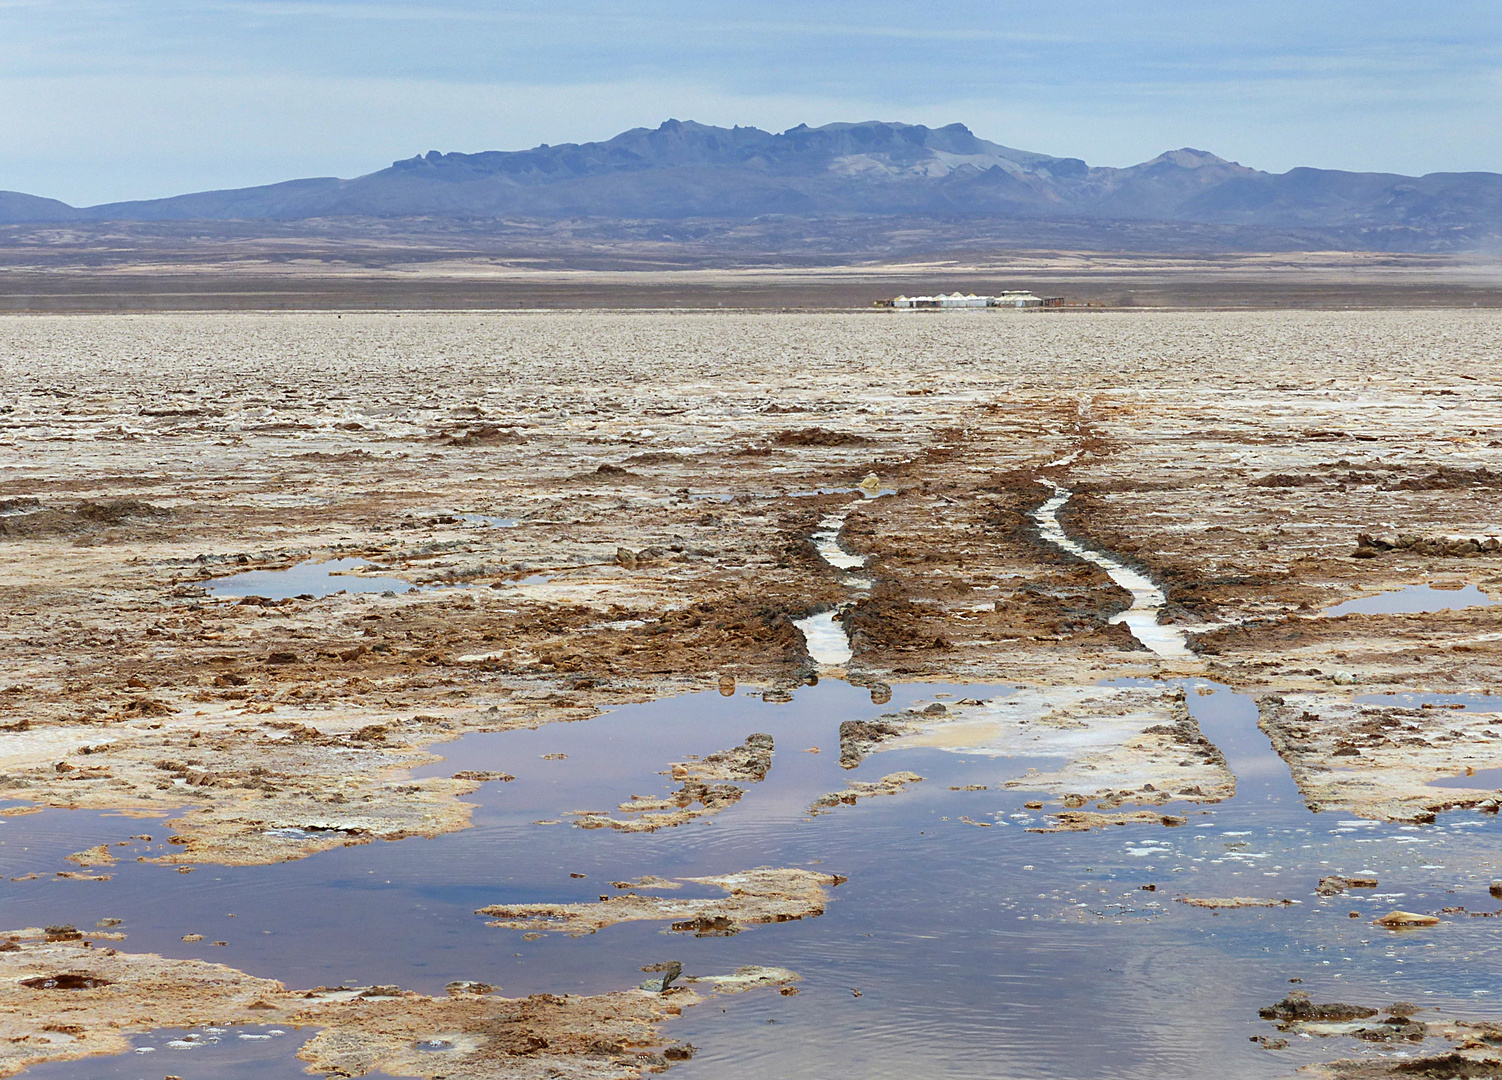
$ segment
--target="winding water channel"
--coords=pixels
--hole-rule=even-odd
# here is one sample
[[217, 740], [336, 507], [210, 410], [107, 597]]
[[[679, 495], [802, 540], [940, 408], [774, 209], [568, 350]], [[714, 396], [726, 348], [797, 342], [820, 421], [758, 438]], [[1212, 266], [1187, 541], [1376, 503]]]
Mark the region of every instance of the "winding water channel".
[[[450, 980], [483, 979], [507, 994], [599, 992], [636, 984], [641, 965], [678, 958], [690, 973], [722, 972], [750, 963], [788, 966], [805, 976], [797, 997], [753, 993], [687, 1010], [668, 1033], [702, 1049], [672, 1074], [690, 1078], [967, 1077], [1062, 1078], [1281, 1077], [1310, 1060], [1420, 1052], [1346, 1040], [1300, 1040], [1274, 1053], [1250, 1041], [1272, 1029], [1255, 1014], [1299, 981], [1317, 1000], [1411, 1001], [1476, 1018], [1502, 1018], [1496, 979], [1502, 946], [1489, 924], [1459, 917], [1421, 935], [1379, 931], [1369, 920], [1388, 908], [1492, 910], [1497, 818], [1458, 812], [1427, 826], [1388, 825], [1307, 810], [1257, 722], [1254, 702], [1206, 679], [1185, 678], [1189, 711], [1236, 775], [1236, 797], [1216, 805], [1167, 804], [1160, 809], [1187, 817], [1185, 826], [1131, 825], [1086, 833], [1038, 834], [1037, 793], [1003, 784], [1059, 761], [921, 749], [874, 753], [852, 772], [839, 768], [838, 724], [956, 699], [1006, 697], [1010, 686], [893, 685], [890, 704], [874, 706], [865, 690], [832, 679], [799, 690], [790, 704], [706, 692], [625, 707], [589, 722], [466, 737], [437, 749], [447, 760], [420, 772], [444, 776], [460, 768], [505, 770], [517, 779], [480, 788], [473, 828], [448, 836], [335, 850], [292, 863], [248, 868], [204, 867], [192, 875], [123, 857], [109, 883], [51, 879], [6, 882], [6, 919], [16, 926], [122, 918], [129, 950], [207, 958], [296, 986], [394, 984], [439, 994]], [[848, 876], [821, 917], [702, 939], [635, 922], [579, 937], [489, 928], [474, 909], [499, 902], [593, 902], [609, 880], [720, 874], [762, 865], [815, 868]], [[569, 811], [606, 809], [636, 793], [671, 789], [666, 763], [738, 745], [754, 731], [773, 736], [773, 769], [721, 815], [646, 834], [571, 827]], [[55, 1080], [107, 1077], [263, 1078], [301, 1076], [296, 1034], [258, 1041], [203, 1029], [142, 1035], [146, 1054], [34, 1068], [28, 1075]], [[141, 829], [108, 815], [53, 810], [0, 823], [0, 856], [7, 878], [53, 870], [67, 853]], [[1182, 636], [1155, 621], [1163, 595], [1150, 580], [1066, 537], [1056, 518], [1069, 493], [1060, 488], [1036, 513], [1044, 537], [1105, 570], [1135, 597], [1123, 620], [1160, 658], [1187, 655]], [[817, 796], [901, 769], [926, 777], [900, 794], [810, 817]], [[1180, 895], [1282, 897], [1289, 906], [1215, 913], [1173, 902]], [[1341, 872], [1378, 876], [1377, 895], [1318, 897], [1318, 877]], [[1475, 697], [1464, 707], [1496, 710], [1502, 701]], [[190, 932], [227, 944], [184, 943]]]

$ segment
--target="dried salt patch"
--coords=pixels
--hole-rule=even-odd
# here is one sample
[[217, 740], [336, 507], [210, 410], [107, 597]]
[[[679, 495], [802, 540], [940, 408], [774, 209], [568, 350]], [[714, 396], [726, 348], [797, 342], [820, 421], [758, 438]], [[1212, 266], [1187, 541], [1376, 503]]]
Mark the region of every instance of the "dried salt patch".
[[243, 1032], [238, 1034], [238, 1038], [244, 1040], [268, 1040], [272, 1037], [270, 1034], [250, 1033]]
[[156, 1048], [151, 1046], [142, 1046], [134, 1049], [134, 1053], [139, 1054], [146, 1054], [156, 1052]]
[[193, 1041], [185, 1039], [170, 1040], [166, 1045], [170, 1048], [175, 1049], [191, 1049], [201, 1045], [197, 1041]]

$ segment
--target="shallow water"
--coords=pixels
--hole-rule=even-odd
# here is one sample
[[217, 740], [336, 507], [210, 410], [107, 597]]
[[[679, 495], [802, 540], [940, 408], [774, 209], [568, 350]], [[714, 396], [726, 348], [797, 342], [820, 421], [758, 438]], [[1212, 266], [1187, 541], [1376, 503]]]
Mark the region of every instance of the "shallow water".
[[272, 1076], [292, 1078], [307, 1075], [296, 1055], [299, 1048], [317, 1031], [311, 1028], [262, 1026], [160, 1029], [131, 1038], [133, 1051], [122, 1055], [32, 1067], [25, 1075], [43, 1080], [158, 1080], [164, 1073], [192, 1080], [209, 1075], [219, 1080], [257, 1080]]
[[1468, 774], [1440, 778], [1428, 781], [1428, 786], [1441, 787], [1478, 789], [1491, 788], [1502, 790], [1502, 768], [1473, 770]]
[[824, 666], [843, 666], [851, 660], [853, 655], [848, 636], [844, 628], [836, 619], [836, 611], [816, 614], [793, 622], [804, 636], [809, 656], [818, 664]]
[[[1113, 624], [1124, 623], [1136, 639], [1151, 651], [1163, 658], [1186, 659], [1194, 656], [1183, 633], [1175, 627], [1158, 623], [1159, 613], [1166, 603], [1166, 595], [1151, 579], [1127, 566], [1112, 556], [1087, 548], [1067, 536], [1057, 515], [1073, 493], [1059, 485], [1045, 479], [1045, 483], [1055, 494], [1033, 512], [1043, 540], [1103, 569], [1116, 584], [1131, 593], [1134, 601], [1129, 609], [1114, 616], [1109, 621]], [[1051, 464], [1067, 464], [1069, 458]]]
[[1426, 585], [1417, 585], [1377, 595], [1349, 600], [1320, 612], [1321, 616], [1332, 617], [1349, 614], [1395, 614], [1424, 613], [1492, 605], [1498, 603], [1472, 583], [1460, 589], [1439, 589]]
[[373, 565], [366, 560], [347, 558], [320, 562], [309, 560], [283, 570], [256, 570], [213, 579], [203, 583], [211, 595], [230, 597], [256, 596], [276, 600], [298, 597], [320, 597], [344, 592], [359, 593], [407, 592], [416, 588], [412, 583], [398, 578], [362, 576], [348, 572]]
[[826, 515], [819, 523], [819, 529], [812, 534], [811, 540], [820, 556], [825, 562], [836, 569], [849, 570], [865, 567], [869, 557], [846, 552], [838, 543], [838, 536], [849, 510]]
[[[436, 994], [452, 979], [482, 979], [510, 994], [602, 991], [636, 985], [641, 965], [678, 958], [690, 973], [721, 973], [747, 963], [787, 965], [805, 976], [799, 996], [751, 994], [691, 1008], [667, 1032], [703, 1049], [673, 1073], [689, 1077], [1151, 1077], [1204, 1075], [1283, 1076], [1304, 1060], [1386, 1051], [1349, 1040], [1303, 1041], [1278, 1054], [1259, 1050], [1247, 1038], [1272, 1031], [1255, 1009], [1281, 997], [1294, 977], [1318, 999], [1439, 1004], [1473, 1018], [1499, 1015], [1491, 1000], [1502, 950], [1492, 922], [1451, 915], [1434, 930], [1394, 934], [1368, 922], [1393, 907], [1422, 911], [1457, 905], [1490, 912], [1497, 819], [1454, 813], [1429, 826], [1395, 826], [1308, 812], [1259, 730], [1251, 700], [1201, 681], [1189, 682], [1188, 706], [1238, 775], [1238, 796], [1218, 806], [1165, 805], [1189, 818], [1184, 828], [1134, 825], [1087, 834], [1032, 834], [1042, 817], [1022, 805], [1032, 794], [1002, 784], [1057, 759], [992, 758], [927, 749], [874, 754], [850, 773], [838, 767], [838, 725], [923, 701], [1008, 694], [999, 686], [895, 686], [889, 707], [873, 707], [864, 690], [827, 679], [780, 706], [750, 695], [697, 694], [620, 709], [596, 720], [464, 738], [437, 749], [447, 757], [419, 774], [493, 768], [517, 777], [480, 788], [473, 828], [446, 837], [338, 849], [287, 865], [176, 870], [122, 860], [109, 883], [44, 878], [6, 885], [5, 918], [13, 926], [123, 918], [127, 949], [217, 960], [295, 986], [395, 983]], [[822, 917], [703, 940], [632, 922], [580, 938], [488, 928], [474, 908], [509, 901], [593, 902], [612, 879], [714, 875], [762, 865], [815, 867], [847, 875]], [[570, 810], [612, 810], [631, 795], [670, 791], [667, 763], [737, 745], [758, 730], [775, 738], [773, 770], [722, 814], [646, 835], [572, 828]], [[61, 853], [99, 842], [99, 834], [157, 833], [137, 850], [154, 855], [164, 834], [154, 823], [71, 812], [60, 829], [52, 811], [4, 822], [6, 874], [55, 870]], [[805, 811], [818, 795], [902, 769], [928, 777], [905, 792], [810, 818]], [[1291, 907], [1209, 912], [1173, 902], [1174, 895], [1291, 898]], [[260, 1072], [220, 1070], [209, 1053], [193, 1058], [195, 1078], [294, 1076], [279, 1045]], [[1316, 897], [1318, 877], [1340, 872], [1378, 875], [1376, 895]]]
[[1445, 708], [1458, 707], [1477, 712], [1502, 711], [1502, 696], [1469, 694], [1398, 693], [1394, 694], [1371, 694], [1357, 695], [1354, 700], [1361, 704], [1387, 705], [1408, 708]]

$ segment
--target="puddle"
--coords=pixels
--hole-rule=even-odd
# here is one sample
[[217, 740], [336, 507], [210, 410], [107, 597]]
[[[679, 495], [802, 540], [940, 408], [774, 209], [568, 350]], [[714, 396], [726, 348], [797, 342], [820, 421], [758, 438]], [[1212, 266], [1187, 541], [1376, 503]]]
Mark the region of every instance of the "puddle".
[[517, 528], [521, 523], [519, 519], [505, 517], [475, 514], [461, 514], [457, 517], [464, 522], [495, 528]]
[[1467, 694], [1400, 693], [1396, 694], [1371, 694], [1357, 695], [1354, 700], [1360, 704], [1368, 704], [1427, 709], [1436, 708], [1463, 708], [1470, 711], [1487, 712], [1502, 711], [1502, 696]]
[[1428, 786], [1436, 787], [1502, 790], [1502, 768], [1474, 770], [1469, 774], [1435, 779], [1428, 782]]
[[[833, 611], [815, 614], [793, 623], [804, 635], [810, 656], [819, 665], [825, 667], [844, 667], [853, 657], [847, 632], [837, 617], [850, 606], [846, 604]], [[810, 538], [821, 558], [832, 568], [845, 571], [862, 568], [868, 563], [868, 556], [847, 553], [838, 543], [838, 537], [850, 509], [846, 509], [826, 515]], [[841, 585], [860, 590], [869, 590], [872, 585], [871, 579], [846, 573], [841, 579]]]
[[831, 611], [814, 615], [793, 623], [803, 633], [811, 659], [821, 666], [842, 667], [850, 662], [853, 655], [847, 634], [842, 624], [836, 621], [836, 612]]
[[1480, 590], [1476, 585], [1468, 585], [1459, 589], [1438, 589], [1428, 585], [1417, 585], [1378, 595], [1354, 599], [1321, 611], [1320, 616], [1331, 617], [1349, 614], [1395, 614], [1426, 613], [1493, 605], [1499, 602]]
[[878, 486], [868, 488], [859, 486], [837, 487], [831, 487], [797, 491], [788, 493], [789, 498], [804, 498], [837, 494], [859, 494], [868, 500], [897, 494], [897, 489]]
[[851, 554], [838, 545], [838, 536], [849, 510], [825, 516], [820, 522], [818, 528], [811, 536], [811, 540], [822, 559], [832, 567], [843, 570], [852, 570], [864, 567], [868, 560], [867, 556]]
[[1166, 603], [1166, 595], [1152, 580], [1108, 555], [1087, 548], [1068, 537], [1058, 519], [1058, 513], [1072, 495], [1070, 491], [1050, 481], [1041, 481], [1056, 493], [1032, 513], [1044, 540], [1063, 550], [1098, 566], [1107, 572], [1112, 581], [1132, 594], [1133, 602], [1129, 609], [1110, 618], [1112, 624], [1123, 623], [1142, 644], [1160, 657], [1169, 659], [1194, 658], [1184, 634], [1175, 627], [1158, 623], [1158, 614]]
[[304, 1064], [295, 1056], [302, 1045], [315, 1034], [315, 1029], [278, 1026], [240, 1026], [162, 1029], [131, 1037], [133, 1051], [114, 1057], [91, 1057], [78, 1061], [31, 1066], [23, 1075], [36, 1080], [152, 1080], [163, 1075], [199, 1077], [211, 1075], [224, 1080], [265, 1080], [303, 1075]]
[[409, 582], [398, 578], [363, 576], [349, 572], [374, 565], [362, 559], [347, 558], [320, 562], [309, 560], [283, 570], [255, 570], [210, 580], [202, 583], [211, 595], [227, 597], [256, 596], [274, 600], [311, 596], [322, 597], [342, 592], [359, 593], [408, 592], [417, 588]]

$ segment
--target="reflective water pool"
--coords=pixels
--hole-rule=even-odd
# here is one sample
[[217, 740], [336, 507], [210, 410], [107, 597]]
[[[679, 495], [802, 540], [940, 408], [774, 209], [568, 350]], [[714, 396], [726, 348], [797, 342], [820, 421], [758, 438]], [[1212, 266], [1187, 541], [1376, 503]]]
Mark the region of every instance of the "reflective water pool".
[[[894, 686], [891, 704], [875, 707], [865, 690], [827, 679], [780, 706], [749, 695], [700, 694], [622, 708], [596, 720], [466, 738], [439, 748], [447, 760], [422, 771], [498, 770], [516, 777], [480, 788], [473, 828], [436, 839], [370, 844], [271, 867], [201, 867], [193, 874], [122, 860], [108, 883], [53, 878], [63, 852], [153, 829], [139, 820], [53, 811], [4, 821], [0, 854], [7, 876], [45, 875], [5, 885], [4, 918], [14, 926], [122, 918], [126, 949], [211, 959], [295, 986], [394, 983], [433, 994], [459, 978], [495, 983], [506, 995], [600, 991], [636, 985], [642, 965], [677, 958], [690, 974], [723, 972], [748, 963], [784, 965], [804, 975], [797, 997], [751, 994], [690, 1009], [668, 1031], [702, 1050], [673, 1072], [686, 1077], [1149, 1077], [1206, 1075], [1285, 1076], [1304, 1060], [1388, 1052], [1353, 1040], [1297, 1040], [1287, 1051], [1267, 1052], [1248, 1040], [1269, 1030], [1255, 1009], [1281, 998], [1295, 978], [1319, 1000], [1409, 1000], [1473, 1017], [1502, 1016], [1493, 998], [1501, 952], [1492, 920], [1469, 915], [1499, 909], [1487, 886], [1499, 874], [1496, 817], [1459, 812], [1428, 826], [1386, 825], [1307, 811], [1255, 723], [1255, 704], [1212, 683], [1190, 682], [1189, 707], [1238, 777], [1237, 797], [1218, 805], [1167, 804], [1185, 826], [1131, 825], [1089, 833], [1035, 834], [1043, 815], [1024, 806], [1035, 794], [1002, 784], [1058, 760], [986, 757], [928, 749], [876, 753], [851, 772], [839, 768], [838, 725], [927, 701], [1008, 694], [1003, 686]], [[624, 923], [581, 938], [490, 928], [474, 909], [496, 903], [595, 901], [616, 879], [715, 875], [758, 866], [814, 867], [847, 876], [821, 917], [701, 939], [649, 922]], [[573, 827], [570, 810], [610, 811], [634, 794], [658, 795], [678, 786], [662, 772], [670, 762], [739, 745], [755, 731], [774, 737], [772, 770], [723, 813], [647, 834]], [[927, 778], [901, 793], [809, 816], [817, 796], [902, 769]], [[1391, 909], [1467, 908], [1424, 932], [1385, 932], [1369, 920]], [[279, 1043], [260, 1072], [221, 1071], [209, 1053], [194, 1059], [194, 1077], [295, 1076]], [[1177, 895], [1267, 897], [1291, 905], [1215, 912], [1174, 902]], [[1362, 895], [1317, 896], [1318, 878], [1340, 873], [1376, 875], [1381, 886]], [[116, 1075], [51, 1067], [39, 1076]]]
[[213, 579], [203, 583], [211, 595], [230, 597], [256, 596], [276, 600], [298, 597], [321, 597], [342, 592], [361, 593], [406, 592], [415, 588], [410, 582], [393, 577], [359, 575], [350, 571], [374, 565], [364, 560], [348, 558], [320, 562], [309, 560], [282, 570], [255, 570]]
[[1498, 603], [1472, 583], [1458, 589], [1440, 589], [1427, 585], [1417, 585], [1377, 595], [1350, 600], [1324, 610], [1319, 614], [1329, 617], [1350, 614], [1383, 614], [1422, 613], [1461, 609], [1478, 606], [1489, 606]]

